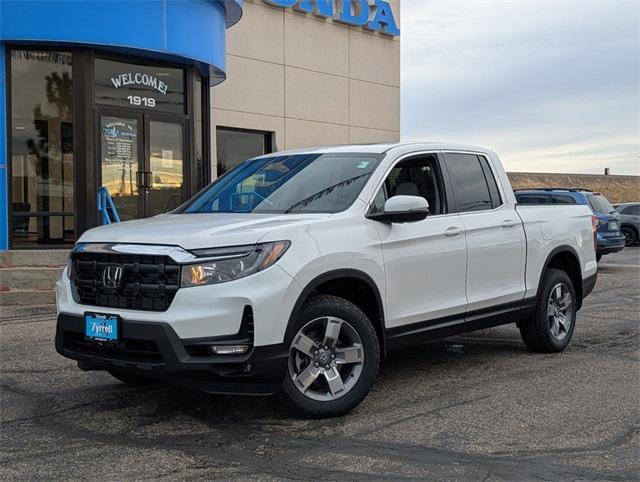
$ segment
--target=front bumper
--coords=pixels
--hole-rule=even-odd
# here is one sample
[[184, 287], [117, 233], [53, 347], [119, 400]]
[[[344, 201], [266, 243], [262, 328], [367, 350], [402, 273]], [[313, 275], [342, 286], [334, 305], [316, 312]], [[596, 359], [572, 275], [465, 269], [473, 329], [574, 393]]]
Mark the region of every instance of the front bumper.
[[291, 276], [277, 265], [247, 277], [226, 283], [179, 289], [167, 311], [144, 311], [80, 304], [74, 300], [70, 281], [66, 274], [62, 275], [56, 286], [57, 312], [81, 317], [87, 312], [94, 312], [117, 315], [123, 320], [134, 320], [138, 322], [165, 323], [170, 326], [180, 339], [228, 336], [239, 332], [243, 310], [248, 306], [253, 310], [255, 321], [255, 344], [259, 346], [283, 343], [288, 320], [297, 300], [301, 293], [301, 289]]
[[77, 360], [80, 368], [87, 370], [114, 370], [165, 381], [213, 393], [272, 394], [280, 390], [287, 368], [288, 352], [284, 343], [253, 347], [244, 355], [209, 355], [205, 346], [216, 343], [231, 344], [247, 342], [247, 328], [243, 326], [237, 335], [231, 336], [190, 339], [180, 339], [170, 324], [162, 322], [139, 321], [123, 319], [120, 328], [120, 341], [115, 345], [85, 341], [84, 336], [84, 321], [82, 316], [61, 313], [58, 317], [55, 343], [57, 352], [68, 358]]

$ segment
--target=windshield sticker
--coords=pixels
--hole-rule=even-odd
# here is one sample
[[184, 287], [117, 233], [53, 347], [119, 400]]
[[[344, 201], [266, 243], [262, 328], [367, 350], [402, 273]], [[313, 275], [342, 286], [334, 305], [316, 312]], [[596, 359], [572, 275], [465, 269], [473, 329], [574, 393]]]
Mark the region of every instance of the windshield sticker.
[[358, 169], [362, 169], [366, 168], [369, 164], [371, 162], [367, 161], [362, 161], [358, 163], [357, 167]]

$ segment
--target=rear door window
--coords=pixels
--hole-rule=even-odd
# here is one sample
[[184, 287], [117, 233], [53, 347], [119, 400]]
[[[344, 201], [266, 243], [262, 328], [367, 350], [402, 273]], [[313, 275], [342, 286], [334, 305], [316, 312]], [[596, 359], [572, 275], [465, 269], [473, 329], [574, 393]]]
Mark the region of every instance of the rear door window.
[[590, 194], [592, 195], [587, 195], [587, 199], [590, 205], [594, 212], [608, 214], [614, 211], [613, 206], [609, 202], [606, 197], [600, 194]]
[[492, 207], [494, 208], [498, 207], [503, 204], [495, 177], [487, 160], [484, 156], [478, 156], [484, 171], [486, 180], [488, 185], [492, 203]]
[[454, 189], [454, 194], [458, 212], [470, 212], [474, 211], [487, 210], [493, 207], [492, 200], [486, 177], [479, 158], [473, 154], [445, 153], [444, 156]]

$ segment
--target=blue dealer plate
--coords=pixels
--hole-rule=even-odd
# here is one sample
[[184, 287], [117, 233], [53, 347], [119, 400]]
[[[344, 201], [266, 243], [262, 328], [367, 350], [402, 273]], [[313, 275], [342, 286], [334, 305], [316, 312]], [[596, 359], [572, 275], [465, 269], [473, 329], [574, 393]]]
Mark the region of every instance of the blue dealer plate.
[[85, 321], [85, 337], [89, 340], [107, 342], [117, 342], [119, 338], [119, 319], [117, 315], [113, 315], [90, 313], [86, 313], [84, 317]]

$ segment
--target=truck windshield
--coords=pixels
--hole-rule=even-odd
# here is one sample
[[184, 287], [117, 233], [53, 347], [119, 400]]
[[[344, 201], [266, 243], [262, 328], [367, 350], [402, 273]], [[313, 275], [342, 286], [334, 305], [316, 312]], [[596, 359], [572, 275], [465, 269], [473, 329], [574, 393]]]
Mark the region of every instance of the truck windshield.
[[609, 202], [606, 197], [600, 194], [595, 194], [593, 195], [588, 195], [587, 198], [590, 205], [594, 212], [608, 214], [614, 211], [613, 206]]
[[348, 153], [316, 153], [257, 158], [247, 161], [224, 175], [175, 212], [186, 213], [276, 213], [281, 214], [302, 212], [327, 213], [335, 213], [346, 209], [353, 203], [371, 174], [381, 160], [382, 154]]

